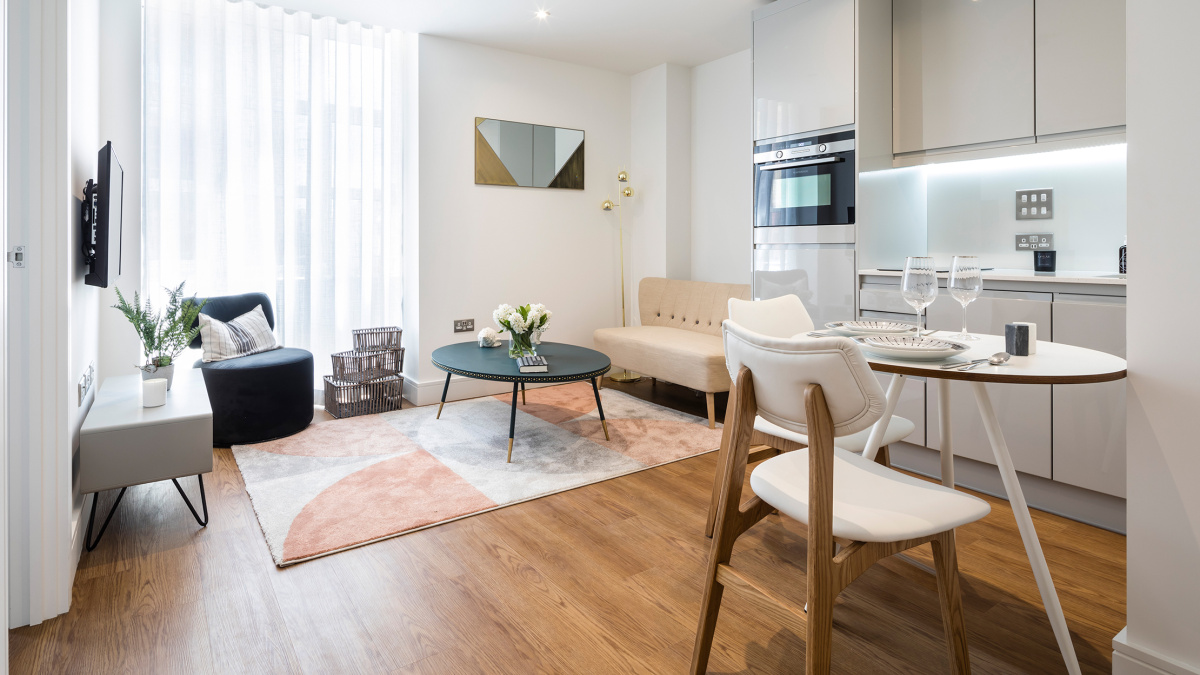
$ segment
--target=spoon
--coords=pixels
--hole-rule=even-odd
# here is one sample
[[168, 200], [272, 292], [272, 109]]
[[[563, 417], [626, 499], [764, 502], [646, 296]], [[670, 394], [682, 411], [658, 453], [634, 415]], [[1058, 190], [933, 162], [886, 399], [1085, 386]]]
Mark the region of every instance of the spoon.
[[[998, 366], [1003, 365], [1008, 362], [1011, 356], [1008, 352], [997, 352], [986, 360], [986, 364], [992, 366]], [[958, 371], [961, 372], [973, 369], [985, 365], [983, 361], [971, 364]]]

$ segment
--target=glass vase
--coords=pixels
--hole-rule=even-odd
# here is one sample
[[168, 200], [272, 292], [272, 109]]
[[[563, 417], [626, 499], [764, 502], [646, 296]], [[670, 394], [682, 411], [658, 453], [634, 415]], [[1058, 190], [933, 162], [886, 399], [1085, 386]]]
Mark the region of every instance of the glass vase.
[[517, 359], [526, 356], [536, 355], [536, 349], [537, 345], [533, 343], [530, 334], [520, 334], [510, 333], [509, 350], [509, 354], [510, 358]]

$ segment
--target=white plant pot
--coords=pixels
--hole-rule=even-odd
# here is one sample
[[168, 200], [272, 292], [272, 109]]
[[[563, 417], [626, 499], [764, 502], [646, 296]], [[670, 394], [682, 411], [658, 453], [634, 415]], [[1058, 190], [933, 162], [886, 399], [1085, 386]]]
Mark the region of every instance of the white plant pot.
[[148, 366], [141, 369], [143, 380], [158, 378], [164, 378], [167, 382], [167, 390], [170, 391], [173, 380], [174, 364], [155, 368]]

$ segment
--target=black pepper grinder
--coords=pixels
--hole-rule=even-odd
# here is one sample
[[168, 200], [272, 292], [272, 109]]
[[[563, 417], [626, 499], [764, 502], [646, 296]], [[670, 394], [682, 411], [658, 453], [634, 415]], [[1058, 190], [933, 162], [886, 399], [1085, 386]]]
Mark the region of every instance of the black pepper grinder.
[[1119, 274], [1127, 274], [1127, 234], [1123, 243], [1119, 250]]

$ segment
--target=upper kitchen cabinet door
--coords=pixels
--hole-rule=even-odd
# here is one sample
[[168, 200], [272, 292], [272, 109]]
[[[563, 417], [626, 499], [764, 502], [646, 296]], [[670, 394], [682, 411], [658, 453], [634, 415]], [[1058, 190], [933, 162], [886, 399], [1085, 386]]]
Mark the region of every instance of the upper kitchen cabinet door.
[[1033, 0], [895, 0], [893, 7], [893, 149], [896, 154], [999, 142], [1034, 141], [1034, 29]]
[[1124, 126], [1125, 122], [1126, 88], [1125, 81], [1125, 0], [1036, 0], [1036, 132], [1038, 136]]
[[855, 69], [854, 0], [803, 0], [780, 10], [774, 5], [759, 11], [765, 13], [754, 21], [753, 83], [754, 97], [754, 139], [759, 140], [853, 124], [855, 120]]

